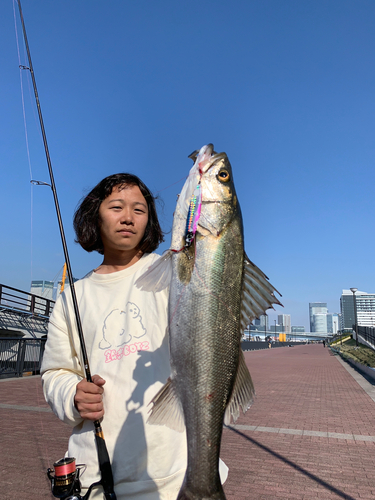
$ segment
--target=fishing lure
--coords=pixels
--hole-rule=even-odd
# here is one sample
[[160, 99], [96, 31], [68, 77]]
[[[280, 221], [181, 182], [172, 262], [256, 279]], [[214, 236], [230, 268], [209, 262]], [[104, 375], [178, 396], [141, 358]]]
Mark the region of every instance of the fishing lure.
[[201, 211], [202, 199], [201, 186], [199, 181], [196, 187], [190, 200], [189, 208], [186, 227], [185, 244], [185, 248], [190, 247], [195, 235]]

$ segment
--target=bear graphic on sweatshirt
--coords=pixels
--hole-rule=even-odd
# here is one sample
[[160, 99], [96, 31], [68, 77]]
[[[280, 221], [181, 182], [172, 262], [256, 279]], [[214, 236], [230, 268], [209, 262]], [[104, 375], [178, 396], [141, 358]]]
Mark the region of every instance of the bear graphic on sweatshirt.
[[102, 331], [103, 333], [103, 337], [99, 344], [99, 349], [104, 349], [120, 347], [129, 343], [134, 338], [138, 339], [144, 336], [147, 332], [146, 328], [143, 325], [139, 307], [135, 303], [128, 302], [123, 310], [117, 309], [112, 310], [104, 320]]

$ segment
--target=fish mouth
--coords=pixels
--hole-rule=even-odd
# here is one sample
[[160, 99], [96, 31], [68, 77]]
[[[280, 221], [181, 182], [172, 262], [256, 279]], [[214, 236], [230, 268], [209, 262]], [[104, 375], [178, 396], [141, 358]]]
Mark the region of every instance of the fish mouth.
[[[227, 157], [226, 153], [217, 153], [214, 149], [214, 145], [210, 142], [206, 147], [204, 154], [204, 158], [199, 163], [199, 170], [201, 174], [206, 173], [214, 164], [218, 160], [223, 159]], [[200, 150], [196, 150], [188, 156], [196, 163]]]
[[222, 152], [223, 153], [217, 153], [213, 151], [212, 154], [208, 160], [201, 165], [202, 164], [199, 165], [201, 173], [203, 174], [207, 173], [209, 169], [215, 165], [218, 161], [223, 160], [227, 157], [226, 153]]

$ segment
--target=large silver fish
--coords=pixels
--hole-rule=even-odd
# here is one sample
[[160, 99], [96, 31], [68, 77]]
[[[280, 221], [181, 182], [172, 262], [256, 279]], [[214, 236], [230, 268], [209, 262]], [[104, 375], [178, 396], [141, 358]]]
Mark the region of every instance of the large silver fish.
[[223, 424], [238, 419], [240, 406], [245, 411], [250, 407], [254, 392], [251, 376], [246, 366], [240, 343], [241, 335], [248, 324], [278, 301], [274, 294], [275, 290], [266, 277], [247, 257], [244, 251], [242, 216], [234, 185], [231, 165], [225, 153], [215, 153], [211, 144], [190, 155], [195, 162], [179, 198], [174, 216], [171, 248], [138, 281], [137, 286], [147, 290], [160, 290], [170, 283], [169, 306], [169, 324], [171, 375], [166, 384], [154, 398], [149, 423], [166, 425], [177, 430], [183, 430], [186, 425], [188, 453], [188, 463], [184, 481], [177, 500], [225, 500], [218, 470], [220, 447]]

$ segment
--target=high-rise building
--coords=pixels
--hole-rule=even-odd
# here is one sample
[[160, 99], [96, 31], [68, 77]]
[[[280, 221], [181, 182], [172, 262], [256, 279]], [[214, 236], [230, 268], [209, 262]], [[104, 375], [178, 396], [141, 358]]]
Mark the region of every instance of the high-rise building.
[[287, 314], [281, 314], [283, 315], [278, 315], [278, 324], [283, 327], [283, 332], [286, 333], [291, 333], [291, 316]]
[[339, 319], [339, 315], [336, 313], [327, 313], [326, 317], [327, 327], [327, 333], [329, 333], [336, 334], [340, 328]]
[[257, 329], [264, 330], [264, 329], [268, 330], [269, 324], [269, 319], [267, 314], [263, 315], [262, 315], [258, 318], [254, 319], [253, 324], [255, 326], [260, 327]]
[[[364, 292], [358, 290], [355, 294], [356, 296], [357, 320], [359, 326], [375, 326], [375, 294]], [[341, 316], [341, 330], [351, 330], [355, 323], [354, 300], [352, 290], [343, 290], [340, 300]]]
[[328, 331], [327, 326], [327, 313], [317, 313], [313, 315], [312, 330], [310, 331], [317, 333], [325, 333]]
[[352, 331], [352, 326], [354, 325], [355, 321], [353, 294], [350, 290], [343, 290], [340, 299], [341, 321], [341, 331], [348, 330]]
[[[327, 303], [319, 302], [315, 302], [313, 303], [309, 303], [309, 308], [310, 328], [310, 332], [326, 332], [326, 325], [326, 318], [321, 317], [315, 318], [314, 317], [319, 314], [319, 315], [323, 314], [326, 315], [328, 311], [327, 307]], [[325, 328], [324, 331], [320, 328]], [[318, 327], [318, 330], [314, 329]], [[325, 321], [325, 326], [323, 325]]]

